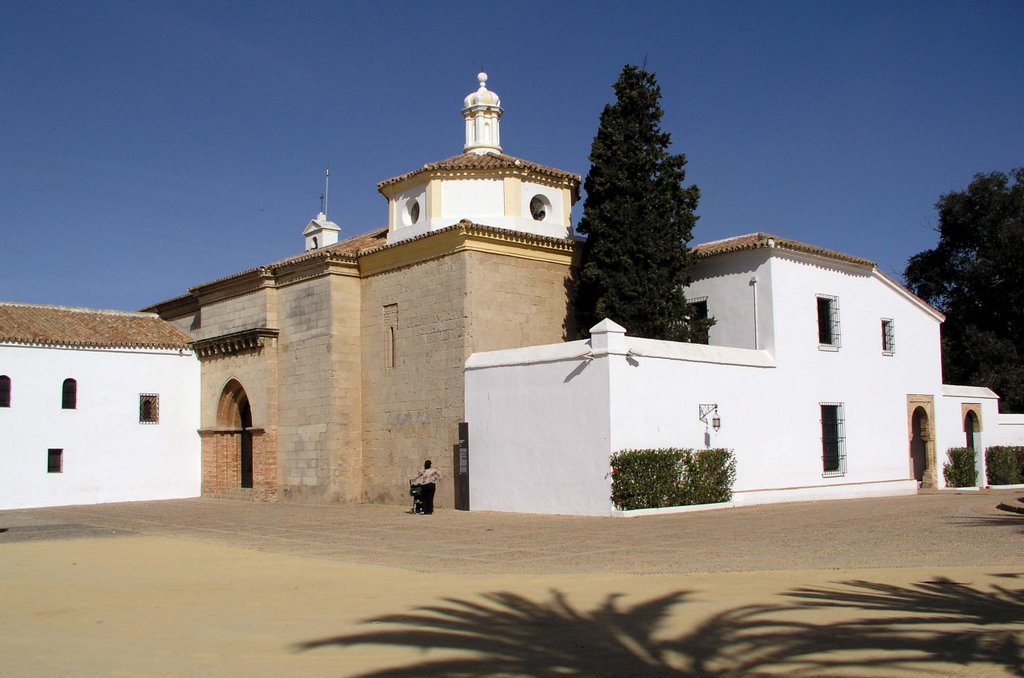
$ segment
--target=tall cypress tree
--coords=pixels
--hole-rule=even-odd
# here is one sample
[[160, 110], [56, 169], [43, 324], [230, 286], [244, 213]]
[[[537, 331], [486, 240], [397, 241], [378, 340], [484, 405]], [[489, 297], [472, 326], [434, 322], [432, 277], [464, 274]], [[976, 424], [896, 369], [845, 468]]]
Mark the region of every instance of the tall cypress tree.
[[585, 236], [574, 301], [577, 329], [585, 337], [591, 327], [606, 317], [626, 327], [631, 335], [677, 341], [698, 340], [707, 330], [708, 320], [686, 318], [688, 309], [683, 293], [690, 261], [688, 244], [697, 218], [694, 213], [700, 196], [698, 186], [684, 187], [686, 155], [668, 153], [672, 135], [661, 131], [661, 93], [653, 74], [633, 65], [626, 65], [614, 86], [617, 101], [604, 107], [589, 158], [592, 165], [584, 184], [587, 195], [578, 231]]

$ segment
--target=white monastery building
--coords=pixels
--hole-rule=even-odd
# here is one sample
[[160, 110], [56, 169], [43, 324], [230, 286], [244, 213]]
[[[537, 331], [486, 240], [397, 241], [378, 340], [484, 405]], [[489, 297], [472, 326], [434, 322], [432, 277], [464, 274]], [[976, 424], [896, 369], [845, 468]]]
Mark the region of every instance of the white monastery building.
[[0, 303], [0, 425], [4, 471], [0, 476], [0, 509], [192, 497], [200, 494], [198, 423], [199, 366], [184, 334], [152, 314], [5, 303]]
[[[687, 299], [716, 319], [706, 346], [628, 337], [626, 330], [607, 319], [591, 330], [591, 340], [472, 355], [466, 369], [467, 415], [472, 434], [472, 507], [479, 509], [607, 516], [610, 509], [609, 456], [622, 449], [673, 447], [732, 449], [738, 462], [733, 501], [740, 504], [912, 494], [920, 487], [943, 487], [941, 468], [949, 447], [973, 447], [977, 452], [979, 477], [984, 485], [984, 446], [1021, 443], [1024, 417], [998, 414], [998, 398], [990, 389], [942, 385], [939, 328], [943, 316], [879, 271], [872, 262], [759, 232], [695, 247], [697, 261]], [[532, 479], [506, 489], [509, 477]]]
[[0, 478], [0, 508], [196, 496], [265, 501], [408, 503], [408, 481], [429, 457], [444, 476], [436, 497], [438, 507], [590, 515], [611, 514], [609, 459], [618, 450], [643, 447], [728, 447], [737, 457], [736, 501], [743, 503], [913, 493], [919, 486], [941, 487], [946, 448], [1024, 442], [1024, 417], [998, 414], [998, 398], [990, 390], [941, 384], [939, 326], [943, 317], [865, 260], [760, 233], [698, 246], [694, 281], [686, 292], [695, 312], [715, 317], [706, 346], [633, 338], [611, 318], [592, 328], [590, 340], [577, 340], [569, 299], [578, 247], [570, 212], [580, 196], [580, 175], [507, 155], [500, 144], [501, 101], [482, 74], [461, 107], [466, 139], [461, 152], [377, 184], [386, 204], [386, 227], [347, 237], [324, 209], [302, 229], [303, 252], [200, 285], [136, 314], [7, 304], [0, 306], [0, 422], [8, 473]]

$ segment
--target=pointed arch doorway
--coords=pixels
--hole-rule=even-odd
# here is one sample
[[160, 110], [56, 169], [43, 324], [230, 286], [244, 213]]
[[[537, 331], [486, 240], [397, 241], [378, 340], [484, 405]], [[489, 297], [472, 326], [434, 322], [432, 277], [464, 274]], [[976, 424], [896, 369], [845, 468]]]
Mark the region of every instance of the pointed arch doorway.
[[264, 428], [254, 425], [253, 408], [246, 390], [237, 379], [232, 378], [224, 385], [217, 400], [216, 413], [216, 429], [201, 431], [203, 450], [202, 490], [204, 495], [262, 500], [272, 500], [276, 498], [276, 460], [266, 453], [267, 443]]
[[251, 489], [253, 484], [252, 412], [248, 397], [242, 385], [236, 379], [231, 379], [222, 391], [217, 410], [217, 425], [229, 442], [223, 446], [224, 455], [232, 460], [224, 470], [227, 476], [233, 480], [230, 484], [240, 488]]

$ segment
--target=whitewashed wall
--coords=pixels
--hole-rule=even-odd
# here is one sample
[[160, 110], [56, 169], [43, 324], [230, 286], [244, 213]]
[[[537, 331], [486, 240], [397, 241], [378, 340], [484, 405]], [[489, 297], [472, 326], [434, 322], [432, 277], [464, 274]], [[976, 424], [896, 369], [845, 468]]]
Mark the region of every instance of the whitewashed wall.
[[467, 420], [470, 424], [470, 507], [475, 510], [585, 515], [607, 515], [609, 508], [608, 452], [610, 445], [608, 361], [582, 358], [590, 351], [589, 342], [577, 342], [474, 354], [468, 361], [465, 375]]
[[[724, 447], [733, 449], [737, 459], [736, 502], [744, 503], [899, 494], [916, 492], [908, 461], [906, 420], [878, 416], [893, 404], [876, 396], [859, 402], [852, 394], [846, 404], [846, 475], [822, 477], [819, 400], [762, 351], [655, 341], [625, 337], [611, 324], [593, 330], [592, 341], [476, 354], [466, 364], [466, 415], [470, 425], [470, 480], [472, 509], [607, 516], [611, 510], [608, 459], [615, 450], [649, 447]], [[699, 404], [717, 404], [722, 425], [717, 435], [698, 420]]]
[[[0, 408], [1, 455], [4, 471], [0, 475], [0, 505], [2, 509], [191, 497], [200, 495], [199, 402], [199, 361], [189, 352], [150, 350], [73, 349], [0, 345], [0, 372], [12, 380], [11, 408]], [[159, 424], [139, 424], [139, 394], [159, 394]], [[77, 409], [61, 409], [62, 383], [67, 378], [77, 379]], [[47, 473], [47, 449], [63, 448], [63, 473]]]
[[[697, 271], [698, 280], [687, 290], [688, 299], [707, 296], [709, 311], [718, 321], [711, 334], [711, 347], [625, 337], [614, 324], [593, 328], [593, 346], [581, 342], [473, 355], [466, 365], [466, 412], [471, 430], [471, 508], [546, 513], [606, 514], [610, 509], [607, 457], [616, 450], [645, 447], [726, 447], [734, 450], [737, 460], [736, 501], [749, 503], [910, 493], [916, 491], [910, 456], [907, 395], [931, 396], [936, 408], [936, 450], [940, 467], [959, 421], [959, 403], [951, 423], [952, 400], [941, 390], [939, 315], [873, 268], [800, 253], [765, 249], [704, 261]], [[820, 404], [843, 403], [846, 467], [844, 476], [822, 476]], [[817, 294], [838, 297], [841, 340], [838, 350], [822, 350], [817, 341]], [[697, 419], [700, 404], [717, 404], [723, 427], [715, 435]], [[882, 354], [881, 318], [893, 320], [897, 344], [892, 355]]]
[[937, 438], [936, 447], [940, 473], [940, 486], [945, 487], [945, 482], [941, 475], [941, 466], [948, 461], [947, 451], [950, 447], [967, 447], [967, 435], [964, 429], [963, 405], [980, 406], [980, 431], [974, 434], [975, 449], [979, 451], [977, 458], [978, 485], [983, 487], [986, 483], [985, 448], [1002, 445], [1024, 445], [1024, 414], [1000, 414], [997, 394], [987, 388], [966, 386], [944, 385], [942, 403], [943, 412], [938, 416], [940, 425], [936, 433]]
[[1024, 414], [1000, 414], [998, 420], [998, 426], [992, 443], [987, 443], [990, 445], [1014, 445], [1019, 446], [1024, 445]]

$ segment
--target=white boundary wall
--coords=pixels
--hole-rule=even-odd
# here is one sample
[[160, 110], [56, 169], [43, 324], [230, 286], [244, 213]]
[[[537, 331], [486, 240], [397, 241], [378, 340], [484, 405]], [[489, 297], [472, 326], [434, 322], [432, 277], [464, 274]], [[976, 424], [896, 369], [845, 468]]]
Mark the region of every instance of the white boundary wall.
[[[199, 392], [199, 362], [191, 352], [174, 350], [86, 349], [40, 347], [0, 344], [0, 373], [12, 378], [11, 407], [0, 409], [0, 457], [4, 468], [0, 476], [0, 509], [194, 497], [200, 495]], [[139, 394], [159, 394], [159, 424], [139, 423]], [[62, 384], [67, 377], [77, 380], [77, 409], [61, 409]], [[47, 473], [47, 451], [51, 448], [63, 449], [63, 473]]]
[[[733, 448], [737, 458], [736, 503], [755, 503], [916, 493], [917, 483], [909, 478], [905, 392], [845, 401], [847, 473], [838, 477], [822, 477], [818, 396], [778, 367], [766, 351], [626, 338], [621, 327], [607, 321], [592, 330], [592, 340], [472, 355], [466, 365], [466, 414], [470, 427], [470, 499], [471, 509], [585, 515], [611, 514], [609, 456], [616, 450], [649, 447]], [[699, 404], [717, 403], [723, 426], [717, 435], [697, 419]], [[900, 416], [881, 416], [894, 408]]]

